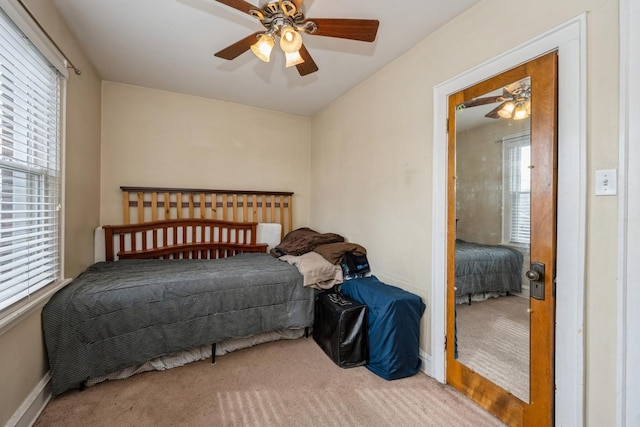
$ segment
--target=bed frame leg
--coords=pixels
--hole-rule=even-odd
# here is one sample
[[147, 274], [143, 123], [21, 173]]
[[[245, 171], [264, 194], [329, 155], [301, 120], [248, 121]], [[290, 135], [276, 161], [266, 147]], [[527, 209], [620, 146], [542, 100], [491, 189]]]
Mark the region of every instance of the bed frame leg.
[[469, 294], [468, 297], [468, 305], [471, 305], [472, 299], [472, 294]]
[[216, 363], [215, 359], [216, 353], [216, 343], [213, 343], [212, 346], [212, 364], [214, 364]]
[[309, 327], [305, 327], [304, 336], [306, 338], [310, 337], [309, 336]]

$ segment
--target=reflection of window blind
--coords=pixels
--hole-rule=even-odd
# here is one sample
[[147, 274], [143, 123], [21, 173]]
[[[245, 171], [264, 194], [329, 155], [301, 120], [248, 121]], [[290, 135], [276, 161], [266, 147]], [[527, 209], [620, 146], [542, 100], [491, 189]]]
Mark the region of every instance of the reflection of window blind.
[[60, 80], [57, 72], [0, 9], [0, 124], [1, 128], [0, 183], [0, 310], [27, 297], [37, 290], [59, 278], [60, 273], [59, 232], [60, 225], [59, 198], [61, 166], [60, 161], [59, 130]]
[[530, 238], [530, 144], [529, 133], [515, 137], [505, 138], [503, 145], [504, 177], [504, 198], [505, 205], [503, 229], [505, 234], [503, 240], [507, 243], [529, 244]]

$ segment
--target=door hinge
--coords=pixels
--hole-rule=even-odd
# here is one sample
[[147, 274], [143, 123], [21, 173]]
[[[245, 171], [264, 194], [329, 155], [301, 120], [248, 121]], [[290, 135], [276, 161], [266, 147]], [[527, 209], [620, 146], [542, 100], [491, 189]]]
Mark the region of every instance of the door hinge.
[[446, 131], [448, 134], [449, 130], [449, 118], [447, 118], [446, 121]]
[[444, 343], [444, 348], [446, 352], [447, 349], [447, 336], [445, 336]]

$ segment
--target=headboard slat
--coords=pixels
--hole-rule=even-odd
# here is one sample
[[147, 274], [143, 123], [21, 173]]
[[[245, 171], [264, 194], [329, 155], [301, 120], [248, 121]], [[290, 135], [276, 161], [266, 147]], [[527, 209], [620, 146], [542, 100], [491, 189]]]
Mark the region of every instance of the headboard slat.
[[275, 219], [276, 206], [275, 195], [271, 195], [270, 197], [271, 201], [270, 206], [271, 204], [271, 222], [273, 222], [274, 217]]
[[[139, 191], [137, 194], [138, 200], [138, 206], [144, 206], [144, 192]], [[144, 220], [144, 210], [138, 210], [138, 222], [143, 222]]]
[[152, 211], [152, 221], [156, 221], [158, 220], [158, 216], [157, 197], [157, 192], [153, 192], [151, 193], [152, 199], [151, 203], [152, 203], [151, 209]]

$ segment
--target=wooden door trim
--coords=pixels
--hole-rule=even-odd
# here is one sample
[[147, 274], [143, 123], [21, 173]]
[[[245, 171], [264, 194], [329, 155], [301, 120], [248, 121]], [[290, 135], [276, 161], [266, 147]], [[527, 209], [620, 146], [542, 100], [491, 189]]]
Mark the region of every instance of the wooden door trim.
[[532, 109], [530, 128], [532, 145], [531, 234], [536, 244], [531, 246], [531, 260], [546, 264], [545, 277], [544, 301], [530, 298], [531, 318], [529, 335], [531, 340], [530, 359], [533, 365], [529, 380], [530, 388], [530, 404], [521, 401], [459, 363], [454, 357], [454, 345], [447, 350], [447, 381], [503, 421], [511, 425], [519, 425], [525, 420], [532, 425], [549, 426], [553, 425], [554, 371], [555, 304], [553, 285], [555, 276], [557, 181], [557, 52], [550, 52], [449, 96], [448, 195], [447, 211], [448, 266], [447, 275], [447, 337], [454, 338], [455, 313], [454, 276], [455, 242], [456, 192], [455, 162], [456, 154], [456, 106], [462, 103], [527, 77], [531, 77]]
[[[555, 354], [555, 295], [553, 290], [556, 264], [557, 164], [557, 54], [553, 52], [527, 64], [528, 75], [533, 75], [539, 67], [545, 71], [538, 75], [537, 82], [532, 82], [535, 99], [531, 118], [532, 158], [532, 167], [531, 210], [532, 214], [531, 235], [537, 237], [537, 244], [531, 247], [531, 261], [543, 262], [546, 266], [545, 273], [545, 301], [530, 298], [531, 320], [531, 337], [543, 337], [535, 342], [539, 345], [530, 347], [530, 358], [541, 361], [544, 365], [538, 368], [549, 375], [530, 377], [531, 397], [532, 402], [542, 393], [552, 392], [552, 399], [540, 406], [540, 401], [536, 402], [538, 406], [535, 411], [527, 414], [527, 419], [532, 421], [532, 425], [553, 425], [553, 396], [555, 372], [553, 356], [546, 356]], [[535, 320], [539, 317], [550, 320], [551, 326]], [[540, 177], [552, 177], [551, 187], [547, 180]], [[541, 105], [539, 99], [553, 101]], [[556, 70], [552, 75], [546, 72], [550, 69]], [[535, 185], [536, 182], [545, 182], [544, 186]], [[542, 150], [542, 146], [553, 147]], [[540, 218], [534, 221], [534, 214]], [[526, 411], [531, 411], [533, 407], [528, 407]], [[548, 123], [554, 124], [549, 128]]]

